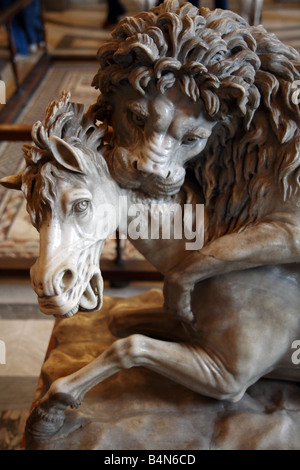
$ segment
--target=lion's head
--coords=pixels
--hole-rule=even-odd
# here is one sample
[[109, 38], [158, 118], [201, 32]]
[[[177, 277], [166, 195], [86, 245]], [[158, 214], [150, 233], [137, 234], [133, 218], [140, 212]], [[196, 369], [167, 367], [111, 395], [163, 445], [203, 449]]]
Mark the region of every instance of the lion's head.
[[180, 6], [177, 1], [166, 0], [163, 4], [146, 12], [122, 20], [113, 32], [111, 38], [98, 52], [100, 68], [92, 84], [102, 91], [96, 107], [99, 119], [107, 119], [114, 131], [109, 163], [113, 174], [121, 185], [141, 188], [152, 195], [171, 194], [179, 190], [185, 177], [185, 168], [192, 166], [203, 191], [207, 209], [219, 207], [219, 233], [214, 229], [214, 236], [239, 228], [247, 218], [253, 220], [269, 210], [268, 206], [254, 203], [261, 196], [265, 197], [271, 184], [276, 184], [284, 201], [299, 192], [299, 105], [293, 97], [295, 93], [295, 81], [300, 78], [300, 56], [293, 48], [286, 46], [261, 26], [251, 27], [239, 16], [230, 11], [198, 9], [187, 3]]

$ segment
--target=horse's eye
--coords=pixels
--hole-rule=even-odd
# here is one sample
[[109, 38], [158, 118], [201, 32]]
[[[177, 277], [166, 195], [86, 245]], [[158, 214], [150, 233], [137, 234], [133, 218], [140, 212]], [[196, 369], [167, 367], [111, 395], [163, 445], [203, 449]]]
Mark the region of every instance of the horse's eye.
[[86, 211], [89, 205], [89, 201], [87, 200], [82, 200], [74, 204], [73, 209], [75, 213], [82, 213]]

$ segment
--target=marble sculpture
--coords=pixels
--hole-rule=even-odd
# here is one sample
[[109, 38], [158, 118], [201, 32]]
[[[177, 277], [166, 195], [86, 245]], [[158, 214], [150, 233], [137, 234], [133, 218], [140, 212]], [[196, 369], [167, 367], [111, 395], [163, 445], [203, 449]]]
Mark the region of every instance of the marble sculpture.
[[[122, 369], [144, 366], [202, 395], [232, 402], [240, 401], [249, 386], [264, 376], [299, 382], [300, 368], [291, 361], [291, 345], [300, 338], [300, 268], [300, 232], [299, 209], [300, 202], [299, 103], [296, 86], [300, 78], [300, 57], [298, 52], [282, 43], [261, 26], [250, 26], [240, 17], [230, 11], [197, 9], [188, 3], [167, 0], [150, 11], [122, 19], [98, 54], [100, 68], [92, 84], [100, 90], [99, 101], [87, 109], [71, 102], [67, 92], [47, 107], [44, 123], [35, 123], [32, 134], [33, 144], [24, 145], [26, 168], [21, 173], [3, 178], [1, 184], [24, 191], [32, 222], [40, 234], [40, 255], [30, 273], [42, 313], [70, 318], [79, 311], [93, 311], [101, 308], [103, 287], [99, 259], [105, 239], [118, 227], [128, 228], [135, 218], [125, 208], [139, 205], [139, 225], [148, 227], [150, 204], [165, 205], [167, 216], [175, 204], [181, 217], [178, 227], [183, 228], [187, 222], [183, 209], [190, 204], [191, 233], [197, 224], [204, 234], [201, 246], [193, 246], [184, 229], [180, 238], [172, 232], [169, 238], [127, 234], [133, 244], [164, 276], [164, 305], [133, 320], [129, 316], [120, 322], [138, 332], [119, 339], [95, 360], [75, 373], [54, 382], [33, 411], [27, 427], [35, 436], [50, 437], [63, 426], [66, 407], [78, 407], [89, 389]], [[158, 209], [151, 217], [161, 233], [165, 222]], [[138, 334], [140, 324], [152, 334]], [[203, 207], [203, 218], [197, 217], [197, 206]], [[106, 217], [109, 207], [117, 217]]]

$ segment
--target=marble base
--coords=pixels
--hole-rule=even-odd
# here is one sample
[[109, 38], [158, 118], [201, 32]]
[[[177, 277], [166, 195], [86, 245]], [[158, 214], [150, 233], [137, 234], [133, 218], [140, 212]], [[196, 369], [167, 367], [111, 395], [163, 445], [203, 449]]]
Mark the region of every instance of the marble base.
[[[54, 437], [40, 440], [27, 436], [26, 445], [27, 450], [69, 450], [73, 449], [138, 450], [193, 450], [197, 449], [242, 450], [263, 449], [295, 450], [300, 448], [300, 384], [262, 379], [248, 389], [242, 400], [235, 404], [219, 401], [201, 396], [169, 380], [143, 368], [137, 368], [122, 371], [95, 387], [86, 395], [82, 404], [78, 410], [67, 409], [65, 425]], [[54, 331], [56, 345], [42, 369], [39, 394], [43, 394], [53, 380], [76, 370], [84, 365], [102, 352], [115, 338], [109, 330], [109, 323], [115, 314], [126, 314], [129, 308], [135, 310], [160, 306], [162, 302], [162, 292], [157, 290], [150, 291], [133, 299], [116, 299], [105, 296], [103, 310], [95, 313], [80, 313], [70, 319], [60, 320]]]

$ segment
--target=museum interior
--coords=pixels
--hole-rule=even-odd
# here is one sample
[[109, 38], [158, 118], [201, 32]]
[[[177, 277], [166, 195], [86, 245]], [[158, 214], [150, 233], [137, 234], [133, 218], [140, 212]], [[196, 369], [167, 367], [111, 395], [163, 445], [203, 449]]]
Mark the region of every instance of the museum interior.
[[[15, 19], [31, 2], [27, 0], [17, 0], [9, 2], [1, 2], [0, 19], [0, 127], [0, 178], [16, 173], [23, 167], [22, 145], [31, 141], [32, 124], [42, 119], [48, 103], [59, 98], [61, 91], [69, 91], [73, 101], [88, 106], [96, 102], [100, 92], [90, 85], [98, 69], [97, 50], [108, 38], [114, 26], [114, 21], [108, 20], [108, 2], [104, 0], [49, 0], [33, 2], [36, 6], [40, 23], [40, 35], [35, 44], [23, 44], [24, 48], [20, 48], [20, 38], [16, 39], [13, 25]], [[25, 424], [30, 412], [41, 370], [52, 334], [56, 318], [40, 313], [36, 295], [31, 286], [29, 271], [39, 254], [39, 234], [31, 224], [26, 208], [26, 202], [22, 193], [0, 186], [0, 337], [2, 348], [0, 359], [0, 450], [22, 450]], [[107, 240], [101, 258], [101, 268], [104, 281], [104, 295], [116, 298], [128, 298], [140, 295], [152, 288], [162, 290], [163, 277], [127, 240], [118, 238], [117, 234]], [[228, 0], [227, 8], [247, 16], [248, 21], [256, 24], [260, 23], [283, 42], [300, 51], [300, 0], [272, 0], [243, 2]], [[123, 12], [116, 19], [150, 9], [154, 4], [153, 0], [122, 0]], [[203, 0], [200, 5], [213, 9], [213, 0]], [[251, 4], [248, 13], [242, 10], [244, 3]], [[255, 4], [258, 8], [253, 15]]]

